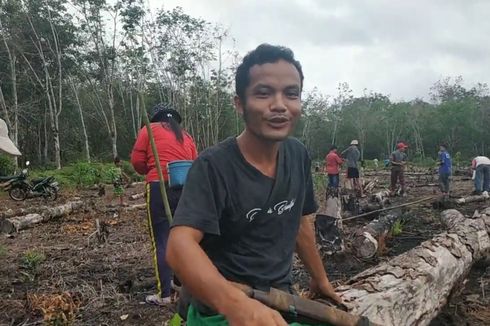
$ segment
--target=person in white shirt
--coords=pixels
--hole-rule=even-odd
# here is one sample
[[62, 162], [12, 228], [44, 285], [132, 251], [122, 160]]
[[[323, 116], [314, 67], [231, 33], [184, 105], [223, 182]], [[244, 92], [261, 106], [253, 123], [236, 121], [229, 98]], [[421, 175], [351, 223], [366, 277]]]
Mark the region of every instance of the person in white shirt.
[[475, 176], [474, 181], [475, 187], [474, 194], [482, 194], [482, 192], [490, 192], [490, 159], [485, 156], [478, 156], [473, 159], [472, 164], [472, 168], [475, 172]]

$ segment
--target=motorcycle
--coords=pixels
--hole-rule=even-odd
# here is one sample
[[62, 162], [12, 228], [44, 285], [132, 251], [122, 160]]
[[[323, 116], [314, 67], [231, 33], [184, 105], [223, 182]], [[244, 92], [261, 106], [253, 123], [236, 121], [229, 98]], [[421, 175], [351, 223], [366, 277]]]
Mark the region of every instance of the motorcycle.
[[[30, 181], [27, 179], [28, 175], [28, 169], [24, 168], [18, 175], [4, 177], [0, 177], [1, 185], [5, 191], [8, 191], [10, 198], [16, 201], [22, 201], [28, 198], [43, 197], [44, 199], [53, 201], [57, 199], [59, 188], [59, 184], [55, 181], [53, 176], [34, 179]], [[29, 161], [27, 161], [25, 166], [29, 166]]]

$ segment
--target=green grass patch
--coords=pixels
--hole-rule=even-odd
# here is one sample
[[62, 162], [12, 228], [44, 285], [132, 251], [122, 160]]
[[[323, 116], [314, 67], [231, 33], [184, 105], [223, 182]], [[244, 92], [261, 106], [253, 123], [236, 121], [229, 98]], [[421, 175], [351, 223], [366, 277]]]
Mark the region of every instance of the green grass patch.
[[391, 231], [391, 232], [393, 236], [399, 236], [403, 231], [403, 230], [405, 223], [402, 219], [398, 219], [393, 225]]
[[4, 258], [2, 257], [6, 256], [7, 252], [7, 249], [2, 245], [0, 245], [0, 258]]
[[[89, 187], [101, 183], [112, 183], [113, 177], [113, 173], [115, 165], [112, 163], [100, 163], [96, 162], [92, 163], [82, 162], [79, 162], [66, 166], [59, 170], [54, 169], [42, 170], [37, 170], [35, 169], [30, 171], [30, 178], [37, 178], [49, 176], [54, 176], [56, 180], [64, 187], [72, 188], [75, 187], [80, 188]], [[134, 170], [129, 162], [123, 160], [122, 167], [123, 172], [133, 181], [140, 181], [144, 179], [144, 177], [137, 174]]]
[[323, 173], [313, 173], [312, 176], [313, 180], [314, 190], [316, 193], [325, 193], [326, 189], [327, 181], [327, 175]]
[[20, 260], [20, 266], [22, 270], [20, 272], [24, 277], [24, 281], [34, 282], [36, 278], [39, 273], [40, 266], [46, 259], [45, 255], [41, 252], [34, 250], [27, 250], [23, 255]]
[[21, 267], [22, 267], [30, 271], [37, 271], [40, 265], [46, 258], [44, 254], [40, 252], [33, 250], [27, 250], [23, 255], [21, 258]]

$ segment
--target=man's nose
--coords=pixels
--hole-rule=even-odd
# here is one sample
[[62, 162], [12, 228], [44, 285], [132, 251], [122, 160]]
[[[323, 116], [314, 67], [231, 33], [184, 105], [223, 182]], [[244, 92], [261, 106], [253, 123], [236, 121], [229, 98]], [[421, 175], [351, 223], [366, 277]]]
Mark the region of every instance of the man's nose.
[[287, 110], [287, 108], [285, 100], [284, 95], [280, 93], [279, 93], [274, 96], [273, 101], [270, 108], [273, 111], [283, 112]]

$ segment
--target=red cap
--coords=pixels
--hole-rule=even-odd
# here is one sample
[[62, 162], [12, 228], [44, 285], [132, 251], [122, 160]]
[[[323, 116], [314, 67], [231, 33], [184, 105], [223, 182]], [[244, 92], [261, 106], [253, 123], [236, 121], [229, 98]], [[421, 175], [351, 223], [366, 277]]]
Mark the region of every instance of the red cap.
[[401, 142], [397, 144], [397, 149], [408, 148], [408, 145], [404, 144], [406, 143]]

